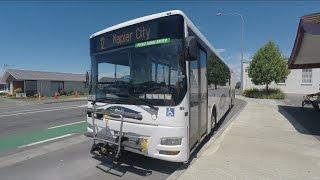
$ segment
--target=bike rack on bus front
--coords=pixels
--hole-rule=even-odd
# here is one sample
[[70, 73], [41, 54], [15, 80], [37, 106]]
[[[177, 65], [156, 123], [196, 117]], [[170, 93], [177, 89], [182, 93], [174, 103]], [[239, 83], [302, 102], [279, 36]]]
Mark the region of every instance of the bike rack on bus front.
[[[96, 102], [93, 102], [92, 104], [93, 106], [91, 115], [92, 119], [93, 133], [92, 137], [94, 141], [93, 143], [94, 143], [91, 150], [92, 152], [96, 150], [97, 150], [103, 155], [110, 155], [113, 153], [114, 149], [108, 149], [106, 148], [110, 148], [109, 144], [114, 145], [118, 148], [116, 148], [116, 153], [113, 158], [118, 159], [120, 155], [121, 151], [121, 147], [123, 132], [123, 121], [124, 123], [123, 115], [120, 114], [107, 111], [104, 111], [103, 115], [108, 115], [110, 120], [111, 119], [120, 120], [120, 127], [119, 132], [117, 137], [114, 136], [116, 135], [110, 136], [105, 136], [109, 138], [106, 138], [102, 139], [97, 136], [98, 132], [98, 126], [96, 126], [95, 119], [96, 116], [95, 115], [97, 111], [96, 106]], [[102, 146], [97, 146], [96, 141], [107, 143]], [[107, 124], [106, 127], [107, 129]]]

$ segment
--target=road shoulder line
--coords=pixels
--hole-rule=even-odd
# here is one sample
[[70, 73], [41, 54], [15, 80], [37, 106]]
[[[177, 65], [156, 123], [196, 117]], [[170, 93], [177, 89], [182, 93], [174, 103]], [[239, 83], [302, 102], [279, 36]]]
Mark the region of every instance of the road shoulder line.
[[19, 148], [23, 148], [32, 146], [40, 144], [47, 142], [50, 142], [51, 141], [60, 139], [74, 135], [74, 133], [70, 133], [68, 134], [67, 134], [60, 136], [48, 139], [43, 140], [28, 144], [17, 147]]
[[78, 122], [69, 123], [55, 126], [47, 128], [48, 129], [53, 129], [62, 127], [71, 125], [76, 124], [83, 123], [87, 121], [76, 121]]

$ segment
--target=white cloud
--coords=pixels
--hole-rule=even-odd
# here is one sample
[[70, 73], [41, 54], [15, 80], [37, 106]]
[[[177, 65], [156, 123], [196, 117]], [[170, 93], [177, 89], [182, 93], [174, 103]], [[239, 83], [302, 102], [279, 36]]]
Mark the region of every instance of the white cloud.
[[285, 50], [287, 51], [283, 51], [282, 54], [287, 58], [289, 58], [291, 54], [291, 50]]
[[[230, 62], [231, 64], [235, 63], [238, 64], [236, 63], [240, 64], [241, 60], [241, 53], [235, 53], [237, 54], [233, 54], [228, 56], [224, 56], [224, 59], [228, 62], [226, 63]], [[243, 60], [246, 61], [251, 61], [253, 56], [253, 53], [249, 52], [245, 52], [243, 55]]]
[[226, 52], [226, 49], [216, 49], [217, 52], [220, 53]]
[[[224, 58], [229, 67], [233, 70], [236, 80], [236, 81], [240, 81], [241, 71], [241, 53], [235, 53], [237, 54], [228, 55], [230, 56], [225, 56]], [[245, 52], [243, 56], [243, 60], [246, 61], [250, 61], [252, 60], [253, 54], [252, 52]]]
[[[253, 56], [253, 53], [249, 52], [244, 52], [243, 56], [243, 60], [246, 61], [251, 61]], [[241, 62], [241, 53], [238, 53], [237, 56], [237, 60]]]
[[241, 68], [242, 67], [238, 66], [233, 68], [232, 69], [234, 73], [234, 75], [236, 82], [240, 81], [241, 72]]

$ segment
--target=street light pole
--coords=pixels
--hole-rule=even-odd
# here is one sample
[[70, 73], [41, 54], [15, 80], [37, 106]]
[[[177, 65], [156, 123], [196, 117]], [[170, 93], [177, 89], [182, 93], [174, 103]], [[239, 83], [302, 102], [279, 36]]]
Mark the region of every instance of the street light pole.
[[241, 18], [241, 78], [240, 76], [241, 80], [241, 82], [240, 89], [242, 93], [243, 90], [243, 57], [244, 53], [243, 55], [244, 47], [244, 19], [242, 15], [242, 14], [234, 12], [228, 13], [223, 13], [219, 12], [218, 14], [217, 12], [217, 16], [228, 15], [233, 15], [237, 16]]

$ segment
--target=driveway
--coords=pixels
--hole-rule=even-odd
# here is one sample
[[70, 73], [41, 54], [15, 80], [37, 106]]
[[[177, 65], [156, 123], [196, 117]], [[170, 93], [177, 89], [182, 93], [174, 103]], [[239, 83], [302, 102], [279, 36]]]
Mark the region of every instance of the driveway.
[[[279, 109], [282, 114], [286, 116], [289, 116], [285, 113], [282, 112], [284, 111], [286, 112], [295, 119], [299, 124], [295, 124], [295, 123], [292, 124], [296, 129], [299, 132], [305, 134], [312, 135], [318, 139], [320, 142], [320, 111], [314, 110], [310, 105], [305, 107], [306, 108], [301, 108], [301, 104], [303, 95], [299, 94], [287, 94], [287, 98], [283, 101], [286, 102], [282, 105], [279, 105]], [[301, 128], [297, 127], [297, 125], [301, 125], [306, 130], [301, 130]]]

